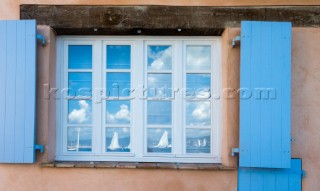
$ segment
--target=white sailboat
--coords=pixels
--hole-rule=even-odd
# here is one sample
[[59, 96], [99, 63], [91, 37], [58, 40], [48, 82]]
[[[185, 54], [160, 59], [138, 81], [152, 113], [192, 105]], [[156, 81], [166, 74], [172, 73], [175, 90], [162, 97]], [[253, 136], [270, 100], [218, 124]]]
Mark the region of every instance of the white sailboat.
[[205, 147], [207, 144], [207, 142], [205, 138], [204, 137], [202, 145], [200, 146]]
[[77, 140], [76, 151], [79, 151], [80, 145], [80, 128], [77, 128]]
[[171, 147], [171, 145], [169, 143], [168, 137], [168, 133], [169, 132], [165, 131], [164, 132], [158, 144], [159, 145], [154, 146], [157, 148], [164, 148]]
[[201, 142], [199, 138], [197, 141], [198, 142], [197, 147], [200, 147], [201, 146]]
[[112, 137], [111, 143], [108, 148], [108, 149], [113, 150], [115, 150], [121, 148], [118, 141], [118, 133], [116, 132], [114, 132], [113, 139]]
[[81, 130], [77, 129], [78, 137], [77, 135], [77, 140], [72, 140], [70, 143], [70, 144], [67, 149], [69, 151], [78, 151], [79, 149], [79, 143], [80, 131]]

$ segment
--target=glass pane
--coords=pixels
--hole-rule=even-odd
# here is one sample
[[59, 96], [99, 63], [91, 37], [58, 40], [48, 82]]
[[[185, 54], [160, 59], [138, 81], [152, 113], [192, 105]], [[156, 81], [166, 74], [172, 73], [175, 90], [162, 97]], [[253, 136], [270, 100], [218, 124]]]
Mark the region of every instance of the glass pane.
[[130, 45], [107, 45], [107, 69], [130, 69], [130, 65], [131, 49]]
[[211, 105], [210, 101], [187, 101], [186, 104], [186, 125], [189, 126], [210, 126], [211, 120]]
[[172, 120], [172, 102], [170, 101], [147, 101], [147, 123], [150, 125], [154, 125], [158, 124], [163, 125], [170, 125]]
[[130, 124], [130, 101], [107, 101], [106, 104], [107, 113], [106, 120], [107, 120], [106, 123], [109, 124]]
[[92, 67], [92, 46], [90, 45], [69, 45], [68, 50], [68, 65], [69, 69], [91, 69]]
[[130, 128], [106, 128], [106, 152], [130, 152], [131, 147], [130, 140]]
[[107, 96], [116, 97], [125, 97], [130, 96], [130, 73], [107, 73]]
[[172, 95], [172, 75], [170, 74], [148, 74], [148, 97], [171, 97]]
[[209, 46], [200, 46], [196, 45], [198, 46], [187, 46], [186, 50], [187, 54], [187, 70], [210, 70], [211, 66], [211, 47]]
[[92, 101], [88, 100], [68, 100], [68, 123], [71, 124], [91, 124], [92, 120]]
[[169, 128], [148, 128], [147, 133], [147, 152], [152, 153], [171, 153], [172, 151], [172, 136], [171, 129]]
[[211, 151], [211, 130], [209, 129], [187, 129], [186, 132], [186, 153], [210, 153]]
[[187, 85], [186, 94], [187, 98], [192, 99], [196, 98], [199, 99], [208, 99], [211, 97], [211, 93], [210, 89], [211, 85], [211, 75], [209, 74], [187, 74], [186, 79], [187, 77], [186, 87]]
[[148, 46], [147, 54], [148, 64], [148, 70], [171, 70], [172, 66], [172, 47], [167, 45], [165, 46], [152, 45]]
[[86, 72], [69, 72], [68, 79], [68, 96], [76, 97], [77, 96], [83, 96], [88, 97], [90, 98], [92, 94], [92, 73]]
[[78, 151], [91, 152], [92, 150], [92, 131], [90, 127], [68, 127], [67, 148], [68, 151]]

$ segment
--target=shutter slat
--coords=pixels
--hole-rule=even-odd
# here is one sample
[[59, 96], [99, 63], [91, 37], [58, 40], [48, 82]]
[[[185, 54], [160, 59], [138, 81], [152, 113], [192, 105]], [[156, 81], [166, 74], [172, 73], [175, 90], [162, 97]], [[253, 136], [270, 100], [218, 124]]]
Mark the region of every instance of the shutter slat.
[[[27, 102], [25, 104], [26, 117], [25, 120], [25, 129], [26, 133], [25, 142], [25, 162], [33, 162], [35, 157], [34, 153], [35, 137], [35, 123], [36, 103], [35, 105], [36, 97], [36, 91], [35, 87], [36, 83], [36, 21], [32, 21], [27, 23], [26, 28], [26, 44], [33, 45], [26, 49], [26, 56], [27, 64], [26, 71], [25, 86], [27, 90], [26, 98]], [[34, 112], [26, 112], [30, 110]]]
[[[240, 122], [240, 145], [241, 161], [240, 161], [242, 165], [247, 166], [251, 164], [250, 156], [250, 152], [251, 152], [250, 148], [251, 142], [250, 135], [251, 137], [250, 130], [251, 127], [249, 123], [251, 118], [251, 113], [250, 100], [240, 101], [240, 115], [241, 113]], [[241, 72], [240, 84], [243, 86], [240, 89], [240, 97], [244, 97], [241, 99], [246, 99], [246, 96], [250, 95], [245, 95], [246, 91], [251, 89], [251, 75], [241, 75], [247, 72], [245, 71], [250, 71], [251, 59], [251, 51], [247, 51], [246, 54], [241, 54], [241, 63], [240, 74]], [[241, 44], [241, 49], [251, 50], [251, 22], [243, 22], [242, 24], [241, 35], [242, 39]]]
[[[260, 102], [261, 106], [261, 152], [261, 166], [271, 166], [272, 151], [271, 139], [272, 135], [271, 120], [270, 120], [272, 113], [272, 101], [268, 99], [264, 99], [263, 95], [258, 95], [264, 100]], [[261, 44], [264, 46], [261, 46], [261, 52], [265, 52], [265, 54], [261, 54], [261, 66], [260, 75], [261, 79], [260, 84], [261, 87], [273, 87], [269, 79], [272, 72], [271, 55], [270, 57], [272, 44], [270, 40], [271, 38], [271, 23], [267, 23], [261, 26]]]
[[0, 21], [0, 85], [1, 89], [0, 98], [0, 144], [0, 161], [4, 161], [5, 159], [5, 127], [5, 106], [6, 104], [5, 99], [6, 71], [6, 50], [6, 40], [7, 36], [6, 35], [6, 22], [4, 21]]
[[261, 172], [260, 171], [256, 172], [255, 176], [252, 176], [251, 174], [250, 178], [252, 179], [250, 179], [251, 183], [250, 189], [256, 191], [262, 191], [263, 189], [263, 175], [265, 175]]
[[267, 191], [271, 191], [276, 189], [276, 183], [275, 185], [276, 179], [275, 174], [274, 174], [271, 172], [265, 172], [263, 175], [263, 188]]
[[240, 89], [246, 89], [250, 97], [240, 95], [240, 167], [246, 167], [285, 168], [290, 168], [290, 93], [291, 54], [291, 24], [280, 22], [267, 22], [245, 21], [241, 23], [241, 58], [240, 81]]
[[252, 98], [250, 99], [251, 105], [250, 103], [251, 109], [251, 119], [250, 117], [251, 124], [249, 124], [251, 127], [250, 131], [251, 135], [250, 134], [251, 143], [250, 141], [251, 166], [260, 166], [261, 156], [261, 140], [260, 142], [261, 134], [261, 128], [260, 123], [261, 113], [256, 111], [261, 111], [260, 105], [260, 101], [255, 99], [255, 92], [253, 88], [260, 87], [261, 80], [260, 76], [261, 76], [261, 49], [262, 46], [261, 41], [261, 26], [260, 22], [253, 22], [252, 25], [251, 51], [251, 61], [249, 74], [252, 77], [251, 82], [251, 86]]
[[288, 190], [289, 191], [289, 180], [288, 182], [289, 178], [289, 174], [277, 172], [276, 175], [276, 191], [284, 191]]
[[272, 69], [271, 78], [272, 82], [272, 86], [276, 91], [276, 98], [272, 102], [272, 116], [270, 120], [272, 121], [272, 143], [271, 141], [272, 147], [272, 166], [281, 167], [282, 158], [282, 154], [281, 152], [282, 148], [281, 131], [281, 120], [282, 116], [281, 109], [281, 97], [282, 93], [281, 82], [281, 54], [282, 49], [281, 36], [281, 23], [272, 23], [272, 40], [271, 38], [272, 45], [271, 49], [272, 49], [271, 53], [272, 61], [271, 59]]
[[17, 41], [16, 36], [17, 30], [15, 21], [7, 21], [7, 37], [6, 41], [7, 47], [6, 61], [7, 65], [6, 72], [7, 77], [6, 78], [6, 87], [5, 92], [6, 96], [5, 103], [6, 101], [5, 112], [5, 138], [4, 136], [5, 142], [5, 162], [14, 161], [14, 149], [15, 141], [14, 137], [15, 129], [15, 98], [16, 92], [15, 93], [16, 70], [17, 61], [16, 52], [16, 45]]
[[14, 149], [15, 153], [15, 162], [18, 163], [22, 163], [24, 159], [24, 143], [25, 127], [24, 120], [20, 120], [25, 118], [25, 102], [24, 97], [26, 89], [25, 88], [24, 84], [25, 80], [26, 60], [26, 54], [25, 50], [26, 46], [26, 22], [24, 21], [19, 21], [21, 22], [17, 22], [17, 52], [16, 50], [18, 67], [16, 69], [16, 84], [15, 82], [16, 94], [15, 96], [16, 102], [15, 108], [16, 112], [14, 121], [15, 120], [16, 121], [15, 128], [16, 132], [15, 133], [15, 145]]
[[283, 91], [282, 102], [282, 107], [283, 113], [287, 114], [286, 115], [282, 120], [282, 131], [287, 133], [282, 133], [282, 164], [290, 164], [291, 152], [290, 146], [291, 144], [291, 89], [291, 56], [287, 56], [292, 54], [291, 53], [291, 25], [290, 23], [286, 23], [282, 25], [282, 36], [284, 43], [282, 44], [283, 46], [283, 50], [282, 48], [283, 53], [282, 70], [282, 76], [281, 74], [282, 80], [282, 87]]
[[35, 71], [36, 67], [36, 22], [32, 20], [23, 21], [21, 20], [13, 21], [0, 21], [0, 87], [3, 92], [0, 95], [0, 163], [33, 163], [35, 160], [35, 153], [34, 149], [35, 141], [35, 105], [36, 75]]

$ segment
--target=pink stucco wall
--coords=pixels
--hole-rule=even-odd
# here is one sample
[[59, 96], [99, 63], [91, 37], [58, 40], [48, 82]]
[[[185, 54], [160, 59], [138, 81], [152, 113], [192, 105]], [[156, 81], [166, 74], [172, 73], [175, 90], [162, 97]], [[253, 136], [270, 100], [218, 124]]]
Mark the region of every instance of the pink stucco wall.
[[320, 45], [319, 47], [320, 39], [320, 28], [293, 28], [292, 43], [292, 111], [292, 136], [293, 140], [292, 145], [292, 156], [298, 158], [302, 158], [303, 162], [303, 169], [306, 170], [307, 175], [305, 179], [303, 179], [303, 191], [316, 191], [320, 190], [320, 133], [319, 129], [320, 125], [320, 101], [319, 97], [320, 93]]

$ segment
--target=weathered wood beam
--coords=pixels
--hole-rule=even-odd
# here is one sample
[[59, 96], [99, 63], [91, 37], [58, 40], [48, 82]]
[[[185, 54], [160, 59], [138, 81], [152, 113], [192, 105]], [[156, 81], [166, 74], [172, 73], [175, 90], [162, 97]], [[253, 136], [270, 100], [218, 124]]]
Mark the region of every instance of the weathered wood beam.
[[291, 21], [295, 27], [320, 27], [320, 6], [295, 6], [273, 7], [207, 7], [151, 6], [101, 6], [45, 5], [21, 5], [20, 10], [20, 15], [21, 19], [36, 19], [39, 24], [48, 25], [55, 29], [59, 35], [220, 35], [225, 27], [240, 27], [240, 20], [281, 21]]

